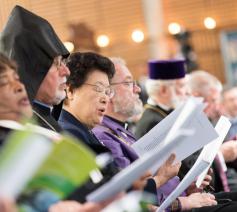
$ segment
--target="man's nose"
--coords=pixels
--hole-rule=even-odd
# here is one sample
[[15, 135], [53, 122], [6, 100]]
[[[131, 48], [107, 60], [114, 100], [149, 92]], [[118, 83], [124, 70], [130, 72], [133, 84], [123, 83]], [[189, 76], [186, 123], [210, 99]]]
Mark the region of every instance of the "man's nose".
[[134, 93], [140, 93], [141, 91], [140, 85], [139, 87], [136, 83], [133, 88]]
[[66, 77], [70, 76], [70, 72], [69, 68], [65, 65], [63, 64], [61, 69], [60, 70], [60, 75], [62, 76], [66, 76]]

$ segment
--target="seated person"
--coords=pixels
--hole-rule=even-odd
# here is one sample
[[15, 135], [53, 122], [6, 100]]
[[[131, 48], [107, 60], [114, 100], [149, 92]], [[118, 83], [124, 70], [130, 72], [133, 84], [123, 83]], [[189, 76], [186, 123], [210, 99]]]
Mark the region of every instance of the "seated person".
[[[16, 64], [12, 61], [2, 54], [0, 54], [0, 86], [1, 90], [0, 95], [0, 120], [11, 120], [19, 122], [24, 118], [28, 118], [28, 119], [32, 117], [32, 110], [24, 85], [20, 81], [19, 77], [16, 71]], [[2, 127], [0, 129], [0, 145], [4, 141], [9, 131], [9, 129]]]
[[68, 69], [65, 65], [65, 60], [69, 55], [69, 53], [47, 20], [19, 6], [15, 6], [5, 27], [1, 33], [0, 42], [1, 51], [12, 59], [17, 62], [19, 75], [26, 88], [33, 110], [34, 115], [37, 119], [39, 125], [54, 131], [60, 132], [62, 130], [52, 115], [51, 111], [54, 105], [58, 105], [66, 96], [65, 90], [66, 80], [70, 73]]
[[[112, 153], [118, 166], [123, 168], [127, 166], [135, 160], [134, 153], [130, 146], [132, 144], [136, 141], [133, 134], [126, 129], [126, 121], [133, 116], [141, 112], [141, 102], [139, 99], [140, 88], [136, 84], [133, 79], [133, 78], [124, 61], [118, 58], [111, 58], [115, 66], [115, 74], [111, 81], [111, 87], [112, 85], [115, 93], [108, 103], [108, 107], [102, 122], [93, 129], [94, 133], [100, 141], [102, 143], [108, 147]], [[201, 193], [199, 193], [192, 185], [187, 192], [189, 196], [180, 196], [173, 205], [179, 206], [179, 209], [186, 210], [203, 207], [199, 209], [194, 209], [194, 211], [218, 211], [222, 206], [220, 205], [209, 207], [205, 210], [205, 206], [215, 205], [217, 203], [214, 196]], [[170, 170], [165, 171], [159, 170], [158, 174], [155, 178], [158, 190], [158, 193], [161, 193], [165, 195], [163, 199], [159, 199], [160, 203], [175, 189], [179, 182], [178, 176], [172, 179], [166, 183], [167, 180], [178, 174]], [[210, 181], [210, 176], [207, 176], [207, 181]], [[170, 169], [174, 168], [170, 162]], [[204, 182], [204, 186], [208, 182]]]
[[113, 91], [110, 86], [109, 82], [114, 73], [114, 67], [112, 62], [107, 58], [92, 52], [82, 53], [77, 52], [70, 56], [67, 65], [71, 73], [71, 74], [67, 82], [67, 97], [64, 103], [59, 119], [59, 123], [64, 130], [69, 132], [82, 141], [91, 148], [98, 154], [107, 151], [109, 150], [101, 144], [94, 135], [91, 130], [95, 125], [101, 122], [110, 98], [113, 96]]
[[[18, 74], [16, 70], [17, 67], [15, 63], [7, 58], [7, 57], [0, 53], [0, 86], [1, 90], [0, 95], [0, 120], [8, 120], [15, 121], [20, 123], [22, 119], [31, 119], [32, 115], [32, 109], [24, 86], [21, 82], [19, 78]], [[52, 212], [57, 212], [59, 207], [65, 207], [63, 208], [70, 207], [80, 208], [81, 211], [96, 211], [99, 207], [100, 209], [110, 202], [108, 201], [101, 203], [87, 203], [81, 204], [77, 202], [69, 201], [59, 201], [57, 204], [58, 199], [50, 203], [52, 206], [50, 210]], [[0, 201], [0, 212], [14, 212], [16, 206], [14, 202], [6, 198], [1, 196]], [[1, 125], [0, 130], [0, 135], [1, 135], [0, 139], [1, 145], [5, 139], [8, 134], [12, 129], [7, 128]], [[40, 211], [35, 208], [31, 204], [31, 210], [35, 210]], [[42, 199], [40, 203], [43, 203]]]

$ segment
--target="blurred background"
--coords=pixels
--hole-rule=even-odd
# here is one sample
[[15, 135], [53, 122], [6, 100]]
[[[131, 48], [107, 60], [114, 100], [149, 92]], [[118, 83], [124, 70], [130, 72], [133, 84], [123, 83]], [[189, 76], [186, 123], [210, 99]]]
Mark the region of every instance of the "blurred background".
[[12, 9], [16, 4], [20, 5], [45, 18], [51, 23], [59, 36], [70, 51], [85, 51], [92, 50], [108, 56], [120, 56], [126, 60], [131, 71], [137, 80], [146, 74], [147, 69], [146, 64], [148, 59], [157, 59], [186, 58], [188, 63], [188, 71], [199, 69], [205, 70], [213, 74], [220, 79], [223, 83], [235, 85], [237, 80], [237, 1], [229, 0], [129, 0], [24, 0], [0, 0], [0, 31], [2, 30]]

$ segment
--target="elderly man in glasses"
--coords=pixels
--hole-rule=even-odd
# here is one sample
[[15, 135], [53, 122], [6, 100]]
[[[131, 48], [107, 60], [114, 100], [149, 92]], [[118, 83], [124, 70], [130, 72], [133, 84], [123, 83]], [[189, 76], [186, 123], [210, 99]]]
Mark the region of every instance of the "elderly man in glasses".
[[113, 91], [110, 85], [110, 81], [115, 72], [113, 63], [107, 58], [92, 52], [82, 53], [76, 52], [69, 57], [67, 65], [71, 72], [71, 74], [67, 82], [67, 97], [64, 103], [62, 111], [59, 118], [59, 123], [63, 129], [69, 132], [89, 146], [98, 154], [103, 152], [108, 151], [96, 138], [91, 131], [91, 129], [101, 122], [105, 113], [109, 100], [113, 95]]
[[9, 57], [17, 62], [18, 66], [18, 73], [25, 86], [32, 105], [33, 105], [33, 112], [41, 126], [48, 128], [55, 131], [61, 131], [61, 129], [56, 121], [51, 114], [52, 109], [54, 105], [58, 105], [66, 96], [65, 90], [66, 88], [66, 78], [70, 75], [70, 71], [65, 65], [65, 60], [69, 55], [69, 53], [60, 40], [51, 25], [44, 19], [17, 5], [12, 11], [9, 19], [4, 29], [1, 34], [0, 41], [0, 50], [6, 54]]

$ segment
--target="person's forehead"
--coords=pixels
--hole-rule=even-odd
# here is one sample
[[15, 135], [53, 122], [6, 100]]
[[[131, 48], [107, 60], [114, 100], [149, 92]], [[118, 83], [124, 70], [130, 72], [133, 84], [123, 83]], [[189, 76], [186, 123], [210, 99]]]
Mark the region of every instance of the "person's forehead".
[[127, 80], [125, 79], [130, 80], [128, 79], [132, 80], [133, 78], [132, 74], [131, 73], [127, 67], [123, 65], [120, 65], [117, 70], [117, 78], [119, 78], [119, 80]]
[[221, 96], [221, 92], [216, 88], [210, 88], [208, 93], [207, 94], [207, 98], [212, 101], [216, 101], [220, 100]]
[[237, 97], [237, 88], [234, 88], [224, 93], [224, 96], [226, 99], [233, 98]]
[[176, 81], [175, 81], [177, 85], [185, 85], [187, 82], [186, 78], [179, 78], [181, 79], [176, 79]]
[[8, 66], [6, 66], [6, 67], [2, 72], [1, 70], [0, 75], [12, 74], [16, 74], [17, 73], [16, 70], [13, 69]]

